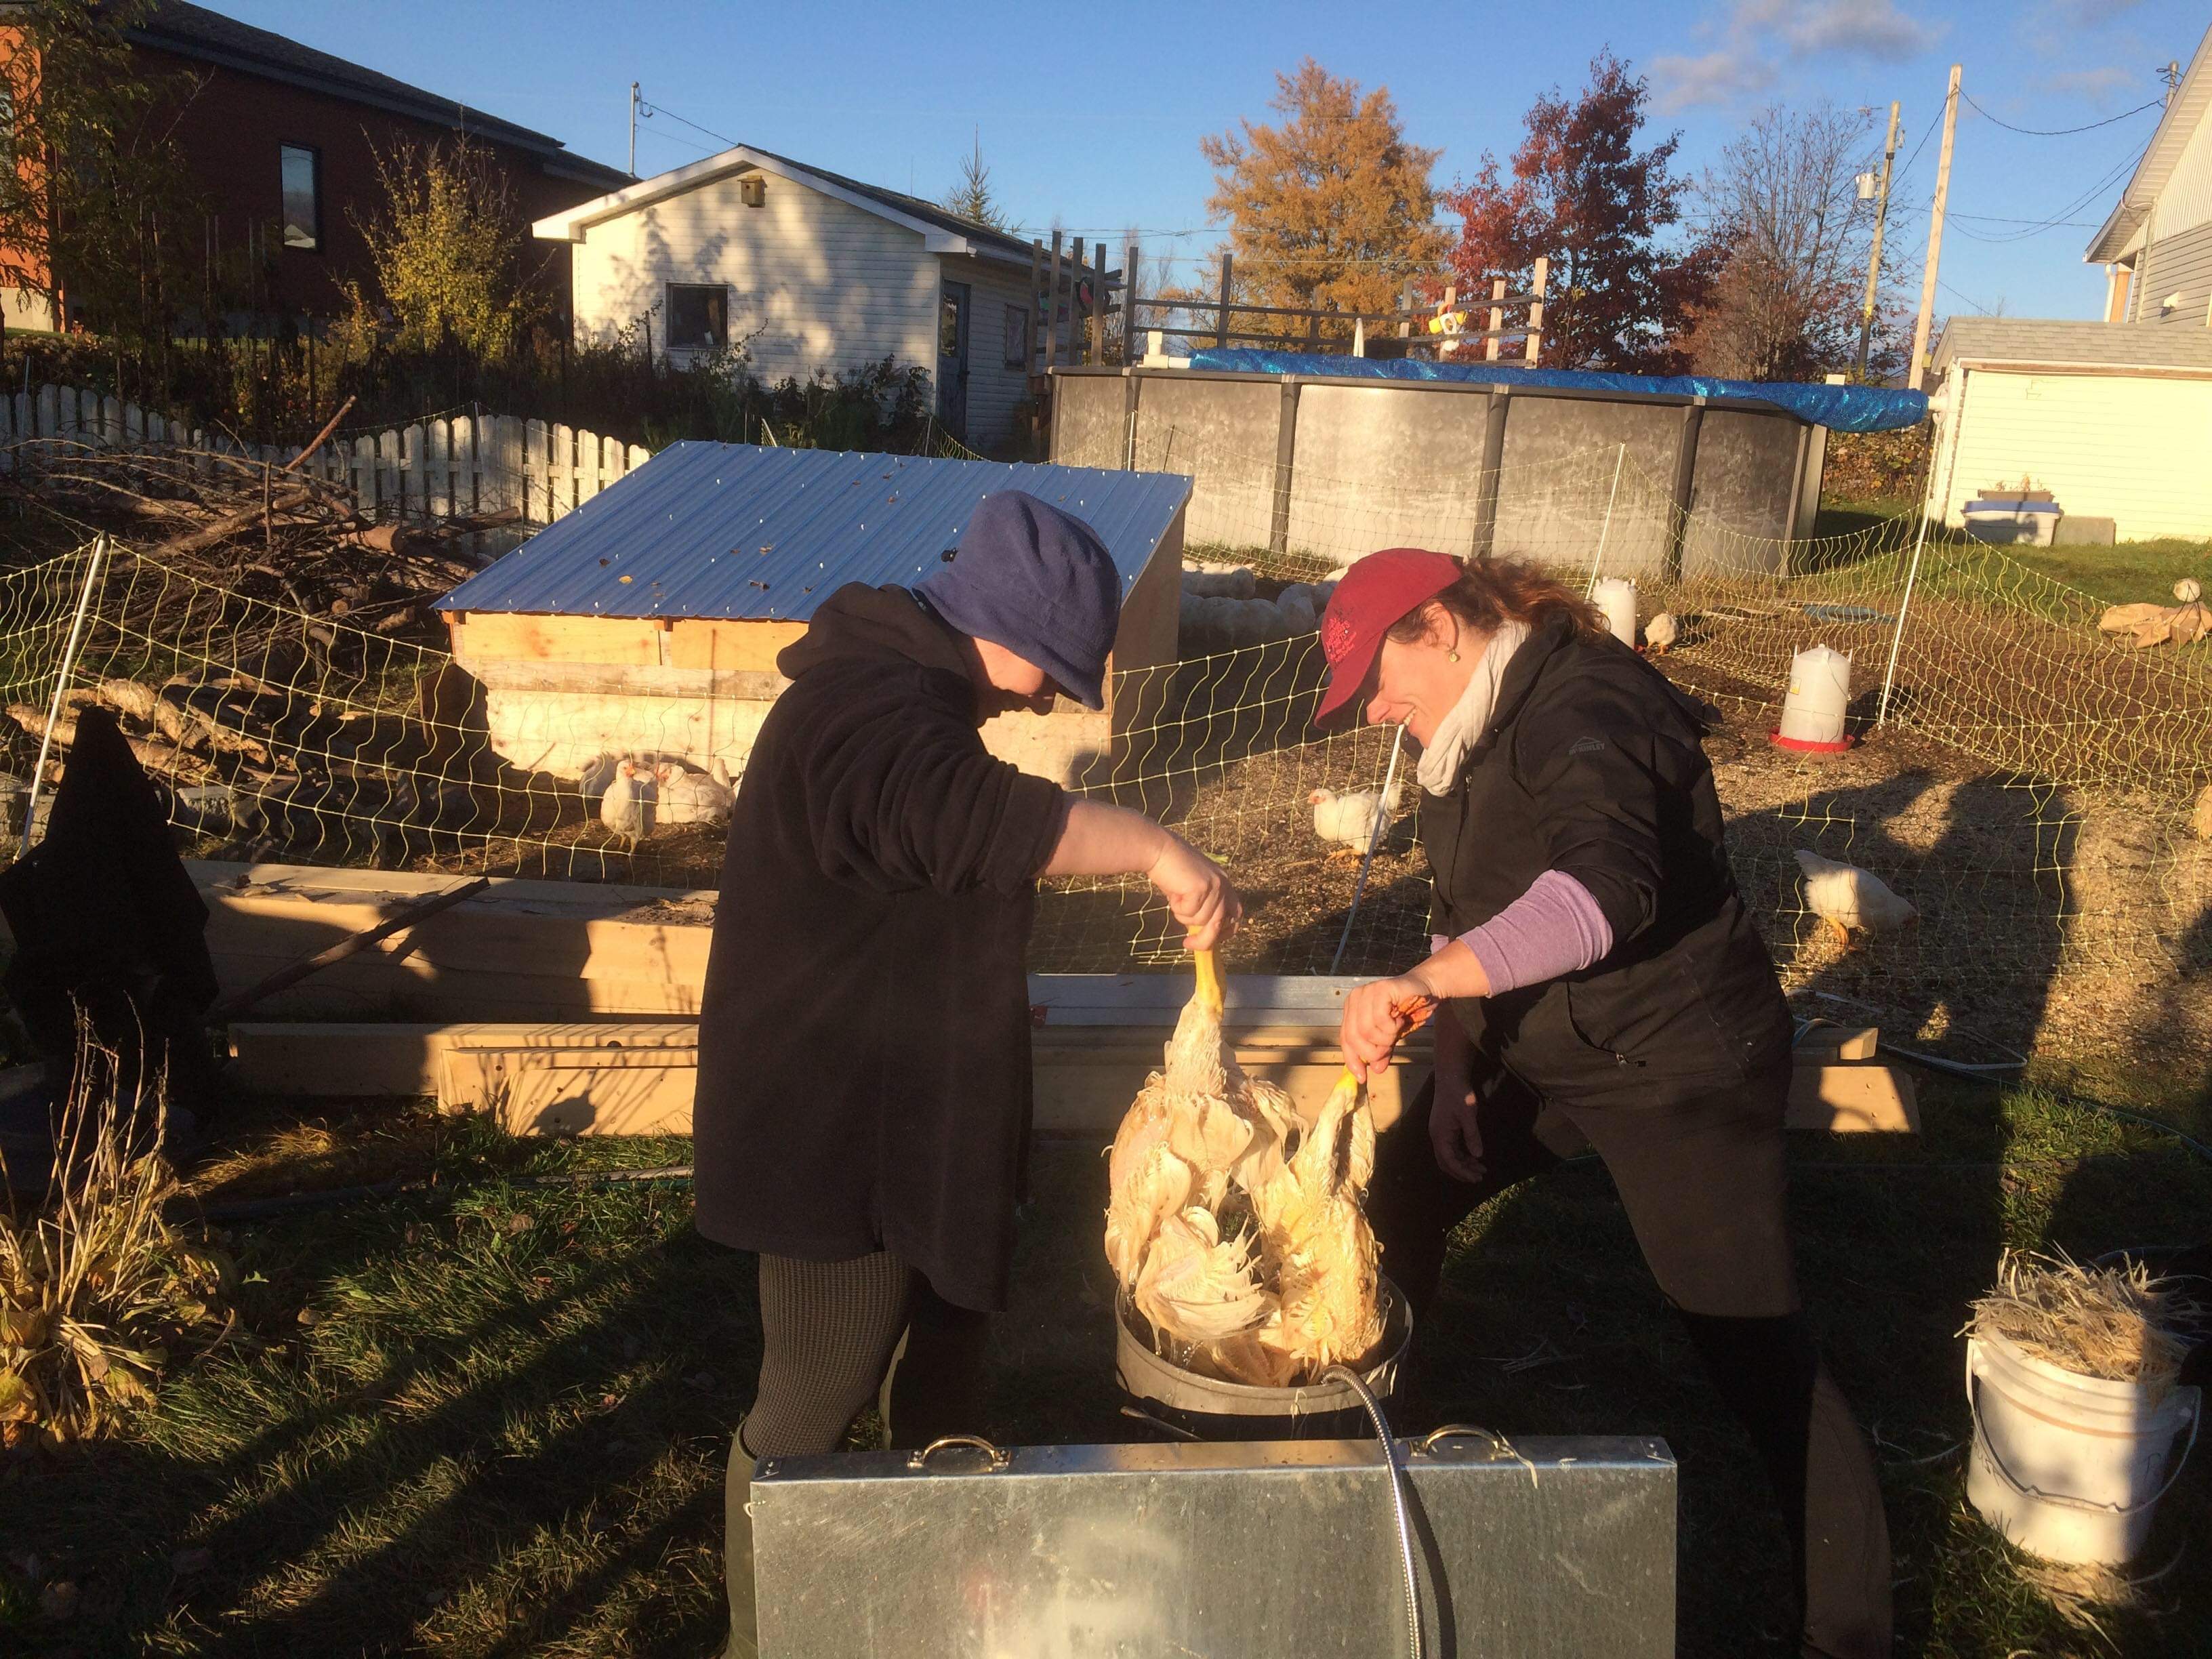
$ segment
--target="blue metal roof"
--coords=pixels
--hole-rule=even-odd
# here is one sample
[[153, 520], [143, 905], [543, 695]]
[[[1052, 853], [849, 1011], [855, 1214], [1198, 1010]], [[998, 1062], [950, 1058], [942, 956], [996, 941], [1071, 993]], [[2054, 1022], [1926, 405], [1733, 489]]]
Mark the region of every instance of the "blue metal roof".
[[441, 611], [646, 617], [806, 620], [823, 599], [847, 582], [911, 585], [940, 567], [983, 495], [1024, 489], [1086, 521], [1105, 543], [1121, 574], [1125, 597], [1190, 495], [1193, 483], [1182, 476], [1042, 465], [1015, 465], [692, 441], [674, 444], [435, 602]]

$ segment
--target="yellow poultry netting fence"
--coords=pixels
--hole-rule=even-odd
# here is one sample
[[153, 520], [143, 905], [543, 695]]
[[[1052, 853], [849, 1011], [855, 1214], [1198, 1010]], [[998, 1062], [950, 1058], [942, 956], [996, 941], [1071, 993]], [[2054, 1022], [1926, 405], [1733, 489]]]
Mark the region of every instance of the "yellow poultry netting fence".
[[[1610, 446], [1510, 477], [1368, 499], [1358, 479], [1301, 478], [1301, 512], [1283, 537], [1271, 457], [1247, 485], [1209, 475], [1211, 544], [1186, 546], [1181, 659], [1115, 677], [1111, 746], [1081, 769], [1078, 787], [1152, 811], [1228, 866], [1245, 895], [1249, 924], [1228, 956], [1238, 970], [1367, 974], [1401, 969], [1425, 952], [1429, 883], [1418, 842], [1413, 747], [1387, 729], [1316, 732], [1310, 720], [1322, 673], [1313, 625], [1333, 572], [1379, 545], [1469, 545], [1485, 485], [1498, 489], [1494, 551], [1540, 560], [1577, 586], [1632, 575], [1641, 621], [1674, 620], [1663, 670], [1729, 717], [1710, 742], [1739, 877], [1788, 980], [1801, 991], [1909, 1012], [1914, 1023], [2002, 1033], [2011, 1046], [2071, 1025], [2106, 1041], [2197, 1018], [2186, 975], [2212, 957], [2212, 867], [2189, 819], [2212, 770], [2212, 645], [2131, 651], [2098, 632], [2099, 605], [1993, 549], [1891, 522], [1834, 538], [1761, 538], [1674, 507], [1668, 484]], [[0, 576], [0, 693], [9, 713], [11, 854], [34, 780], [47, 792], [84, 708], [113, 708], [199, 855], [708, 887], [720, 880], [720, 831], [711, 823], [665, 823], [638, 842], [610, 829], [586, 787], [495, 751], [479, 689], [441, 649], [255, 599], [119, 548], [88, 547]], [[1167, 915], [1140, 882], [1059, 882], [1042, 897], [1031, 958], [1039, 970], [1097, 973], [1170, 966], [1180, 955]], [[1797, 757], [1767, 744], [1796, 650], [1817, 642], [1851, 655], [1855, 725], [1872, 738], [1841, 757]], [[1845, 860], [1876, 874], [1917, 909], [1917, 926], [1838, 945], [1808, 900], [1797, 853]]]

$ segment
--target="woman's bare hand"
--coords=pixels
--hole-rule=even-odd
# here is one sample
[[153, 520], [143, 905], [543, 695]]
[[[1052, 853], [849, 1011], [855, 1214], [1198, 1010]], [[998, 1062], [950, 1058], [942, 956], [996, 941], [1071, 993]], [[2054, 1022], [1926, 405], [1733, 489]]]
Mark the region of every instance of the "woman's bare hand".
[[1170, 832], [1161, 852], [1146, 874], [1165, 900], [1175, 920], [1187, 929], [1186, 948], [1193, 951], [1212, 950], [1231, 937], [1242, 917], [1241, 902], [1224, 870]]
[[1340, 1042], [1346, 1065], [1364, 1081], [1384, 1073], [1397, 1043], [1436, 1001], [1436, 994], [1418, 973], [1378, 981], [1357, 988], [1346, 996], [1340, 1026]]

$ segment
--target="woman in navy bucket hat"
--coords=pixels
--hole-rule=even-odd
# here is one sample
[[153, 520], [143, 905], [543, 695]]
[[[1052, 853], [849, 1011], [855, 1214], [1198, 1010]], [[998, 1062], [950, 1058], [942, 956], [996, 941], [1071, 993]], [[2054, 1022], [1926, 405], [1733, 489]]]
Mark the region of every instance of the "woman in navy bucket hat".
[[985, 1316], [1004, 1306], [1030, 1111], [1030, 1018], [1024, 954], [1039, 876], [1140, 874], [1152, 882], [1194, 947], [1210, 948], [1234, 929], [1240, 904], [1223, 871], [1140, 814], [1073, 796], [988, 754], [979, 728], [996, 714], [1048, 711], [1056, 691], [1097, 709], [1120, 611], [1121, 578], [1099, 537], [1079, 519], [1030, 495], [1006, 491], [981, 499], [946, 564], [914, 588], [849, 584], [829, 597], [777, 665], [791, 682], [764, 719], [736, 796], [702, 1001], [694, 1138], [697, 1227], [710, 1240], [759, 1254], [763, 1353], [756, 1398], [733, 1437], [725, 1502], [732, 1656], [757, 1650], [748, 1490], [757, 1458], [834, 1451], [859, 1410], [880, 1396], [894, 1446], [919, 1447], [944, 1434], [979, 1431]]

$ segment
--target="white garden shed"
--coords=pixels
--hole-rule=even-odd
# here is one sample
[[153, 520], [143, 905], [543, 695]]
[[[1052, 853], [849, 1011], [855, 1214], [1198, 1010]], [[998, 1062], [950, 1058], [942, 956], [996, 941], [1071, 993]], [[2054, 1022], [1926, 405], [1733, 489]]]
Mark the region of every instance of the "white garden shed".
[[887, 357], [932, 371], [940, 422], [970, 447], [988, 449], [1006, 439], [1027, 388], [1032, 355], [1032, 245], [914, 197], [879, 188], [744, 144], [635, 183], [533, 224], [536, 237], [571, 244], [573, 321], [580, 337], [605, 339], [634, 327], [679, 361], [733, 339], [745, 342], [753, 371], [766, 381], [860, 368]]
[[[1954, 316], [1933, 353], [1936, 447], [1928, 511], [1952, 526], [1963, 524], [1963, 507], [1980, 495], [2048, 490], [2061, 512], [2060, 535], [2066, 539], [2212, 538], [2212, 331], [2137, 324]], [[2083, 520], [2110, 520], [2111, 533], [2067, 534]]]

